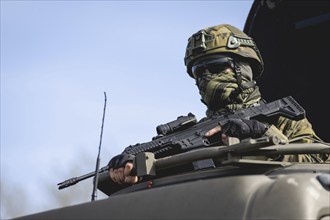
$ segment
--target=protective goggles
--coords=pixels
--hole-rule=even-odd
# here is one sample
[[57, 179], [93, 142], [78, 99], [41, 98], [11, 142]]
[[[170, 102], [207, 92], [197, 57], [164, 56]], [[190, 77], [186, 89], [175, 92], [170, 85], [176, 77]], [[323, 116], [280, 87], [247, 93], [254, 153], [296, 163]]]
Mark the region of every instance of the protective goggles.
[[220, 58], [208, 60], [204, 60], [200, 62], [199, 62], [195, 65], [192, 66], [192, 73], [195, 78], [197, 78], [201, 77], [202, 74], [205, 73], [205, 70], [208, 70], [209, 72], [214, 74], [222, 72], [225, 69], [229, 67], [232, 68], [234, 68], [233, 61], [233, 59], [229, 57], [222, 57], [224, 58]]

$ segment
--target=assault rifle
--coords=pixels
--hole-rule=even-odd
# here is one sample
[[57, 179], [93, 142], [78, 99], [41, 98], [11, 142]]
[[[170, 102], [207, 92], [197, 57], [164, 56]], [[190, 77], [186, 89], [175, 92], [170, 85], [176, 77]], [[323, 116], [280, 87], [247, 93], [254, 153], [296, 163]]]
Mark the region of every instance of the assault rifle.
[[[232, 112], [228, 112], [219, 116], [214, 116], [202, 122], [197, 122], [196, 118], [191, 112], [186, 116], [180, 116], [175, 120], [165, 124], [159, 125], [156, 129], [158, 134], [152, 141], [140, 144], [140, 143], [126, 147], [122, 154], [129, 154], [136, 155], [142, 152], [150, 152], [154, 154], [156, 158], [192, 150], [198, 148], [213, 146], [220, 143], [209, 138], [205, 137], [205, 133], [218, 125], [222, 126], [227, 123], [229, 119], [256, 119], [262, 121], [273, 116], [282, 116], [294, 120], [299, 120], [305, 118], [305, 110], [290, 96], [272, 102], [248, 108], [237, 110]], [[58, 184], [60, 189], [73, 185], [82, 180], [91, 177], [95, 175], [95, 172], [91, 172], [80, 177], [75, 177]], [[99, 172], [107, 171], [110, 167], [106, 166], [100, 169]]]

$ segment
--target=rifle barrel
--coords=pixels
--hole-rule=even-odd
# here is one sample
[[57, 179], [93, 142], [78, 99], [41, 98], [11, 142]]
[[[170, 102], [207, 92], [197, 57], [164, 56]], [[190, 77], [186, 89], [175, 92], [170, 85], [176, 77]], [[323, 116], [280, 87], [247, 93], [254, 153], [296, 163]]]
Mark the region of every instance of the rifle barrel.
[[[91, 172], [81, 176], [68, 179], [62, 182], [57, 184], [59, 190], [73, 185], [81, 181], [96, 175], [94, 170], [93, 172]], [[105, 166], [100, 169], [99, 169], [98, 173], [101, 173], [108, 170], [109, 168], [108, 164], [107, 166]]]

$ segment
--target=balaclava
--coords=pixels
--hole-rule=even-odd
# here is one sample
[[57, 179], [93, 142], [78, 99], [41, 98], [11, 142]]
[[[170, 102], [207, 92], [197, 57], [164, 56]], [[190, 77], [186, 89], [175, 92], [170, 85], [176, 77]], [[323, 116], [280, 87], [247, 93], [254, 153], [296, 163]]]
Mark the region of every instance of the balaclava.
[[[202, 99], [201, 100], [208, 108], [205, 114], [209, 117], [220, 113], [224, 111], [240, 109], [245, 108], [258, 104], [261, 99], [261, 95], [258, 88], [253, 80], [253, 75], [251, 67], [248, 63], [243, 61], [235, 60], [235, 68], [233, 69], [231, 68], [227, 68], [218, 73], [211, 73], [206, 70], [200, 77], [196, 79], [196, 85], [197, 85]], [[237, 79], [237, 71], [234, 69], [239, 68], [240, 74], [240, 80]]]

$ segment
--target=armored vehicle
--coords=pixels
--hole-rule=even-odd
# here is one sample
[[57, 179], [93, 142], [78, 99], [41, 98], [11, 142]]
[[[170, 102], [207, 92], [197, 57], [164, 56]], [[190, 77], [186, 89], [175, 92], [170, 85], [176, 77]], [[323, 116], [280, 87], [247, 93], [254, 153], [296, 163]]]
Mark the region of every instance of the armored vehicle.
[[[117, 188], [111, 187], [110, 178], [107, 172], [101, 173], [99, 180], [99, 189], [109, 195], [108, 199], [100, 200], [79, 205], [63, 208], [24, 217], [20, 219], [140, 219], [311, 219], [328, 220], [330, 216], [330, 178], [329, 163], [319, 164], [307, 164], [261, 161], [245, 159], [240, 159], [240, 155], [259, 155], [303, 153], [330, 153], [330, 146], [322, 144], [301, 144], [273, 145], [272, 141], [267, 139], [257, 140], [249, 139], [227, 147], [219, 146], [205, 148], [155, 160], [150, 153], [143, 153], [138, 164], [138, 174], [147, 178], [139, 183], [131, 186]], [[202, 164], [210, 157], [215, 158], [223, 158], [221, 165], [211, 166]], [[199, 168], [193, 171], [184, 171], [183, 165], [192, 162], [200, 161]], [[168, 174], [167, 170], [171, 170], [171, 175]], [[173, 173], [173, 167], [178, 169]]]
[[[138, 176], [143, 179], [133, 186], [117, 185], [111, 182], [106, 166], [100, 170], [98, 181], [98, 189], [110, 196], [105, 199], [53, 210], [22, 217], [17, 219], [227, 219], [307, 219], [330, 220], [330, 162], [320, 163], [303, 163], [256, 160], [256, 157], [273, 157], [279, 155], [306, 154], [330, 154], [330, 146], [326, 143], [301, 144], [283, 141], [278, 136], [241, 140], [230, 138], [229, 145], [198, 148], [155, 159], [154, 153], [144, 152], [137, 154], [135, 162]], [[259, 83], [267, 100], [275, 100], [290, 94], [304, 107], [316, 131], [324, 141], [329, 142], [329, 48], [329, 1], [300, 2], [292, 1], [263, 0], [254, 2], [243, 30], [257, 42], [265, 63], [265, 72]], [[274, 84], [279, 85], [277, 90], [273, 93]], [[322, 97], [321, 101], [316, 97]]]

